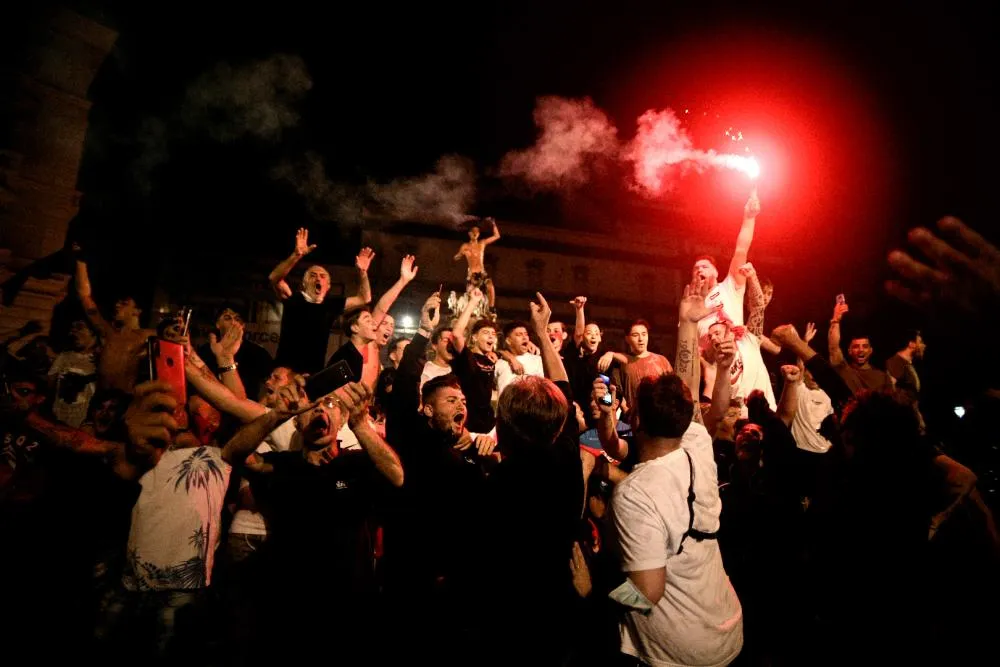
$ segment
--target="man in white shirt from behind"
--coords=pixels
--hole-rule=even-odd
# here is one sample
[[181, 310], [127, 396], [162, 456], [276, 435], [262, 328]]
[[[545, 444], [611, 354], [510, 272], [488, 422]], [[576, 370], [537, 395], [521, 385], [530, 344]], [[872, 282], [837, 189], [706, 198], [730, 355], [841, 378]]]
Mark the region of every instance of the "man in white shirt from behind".
[[513, 321], [504, 326], [503, 333], [507, 348], [501, 353], [503, 358], [497, 361], [495, 368], [498, 396], [502, 394], [504, 389], [512, 382], [519, 381], [526, 377], [533, 376], [544, 377], [543, 367], [541, 357], [528, 352], [531, 343], [527, 325], [523, 322]]
[[620, 624], [621, 651], [653, 667], [685, 665], [715, 666], [728, 664], [738, 656], [743, 644], [742, 608], [725, 570], [716, 538], [721, 508], [711, 439], [704, 427], [691, 421], [694, 406], [684, 382], [675, 374], [644, 379], [637, 394], [639, 464], [616, 488], [612, 503], [612, 516], [626, 580], [611, 596], [630, 607]]
[[834, 411], [830, 397], [819, 387], [808, 370], [803, 369], [803, 386], [798, 388], [797, 399], [797, 408], [791, 422], [790, 430], [798, 448], [810, 452], [822, 454], [828, 452], [832, 443], [819, 433], [822, 424]]

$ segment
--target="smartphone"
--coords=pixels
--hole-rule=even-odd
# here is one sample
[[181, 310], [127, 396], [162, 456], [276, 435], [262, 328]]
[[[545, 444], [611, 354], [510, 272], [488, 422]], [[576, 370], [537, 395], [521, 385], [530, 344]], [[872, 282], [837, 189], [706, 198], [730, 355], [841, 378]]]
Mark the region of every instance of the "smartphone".
[[836, 296], [836, 304], [838, 305], [842, 305], [846, 304], [846, 299], [845, 295], [842, 293]]
[[184, 353], [184, 347], [179, 343], [163, 340], [156, 337], [150, 337], [147, 341], [147, 349], [149, 369], [149, 376], [151, 380], [167, 382], [170, 386], [178, 404], [173, 415], [181, 429], [187, 428], [186, 395], [186, 383]]
[[610, 378], [603, 374], [599, 374], [598, 379], [602, 381], [608, 389], [608, 392], [603, 395], [600, 400], [601, 403], [606, 406], [612, 406], [614, 401], [610, 392]]
[[354, 380], [353, 372], [346, 360], [340, 360], [306, 379], [306, 392], [310, 400], [315, 400], [330, 393]]

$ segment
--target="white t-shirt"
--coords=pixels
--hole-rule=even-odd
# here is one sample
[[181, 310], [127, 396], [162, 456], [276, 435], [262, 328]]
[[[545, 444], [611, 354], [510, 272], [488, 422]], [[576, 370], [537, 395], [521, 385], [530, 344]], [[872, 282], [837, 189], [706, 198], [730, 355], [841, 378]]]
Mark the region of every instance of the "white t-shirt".
[[223, 460], [218, 446], [166, 450], [155, 467], [140, 478], [141, 493], [133, 508], [123, 583], [128, 591], [149, 591], [204, 588], [210, 584], [214, 557], [220, 535], [224, 498], [232, 467]]
[[[262, 454], [273, 452], [301, 450], [302, 446], [302, 435], [296, 428], [294, 419], [289, 419], [283, 423], [266, 436], [263, 442], [257, 447], [256, 452]], [[248, 509], [240, 508], [234, 514], [229, 533], [241, 534], [264, 535], [268, 534], [266, 522], [262, 514]], [[240, 480], [241, 489], [250, 485], [246, 478]]]
[[769, 375], [760, 351], [760, 340], [755, 335], [745, 331], [743, 336], [736, 341], [737, 353], [731, 368], [730, 379], [733, 387], [731, 397], [741, 399], [745, 402], [750, 393], [754, 390], [758, 389], [764, 392], [771, 410], [776, 410], [776, 402]]
[[[722, 313], [735, 325], [740, 326], [744, 324], [744, 311], [743, 306], [745, 290], [745, 285], [737, 286], [735, 279], [732, 275], [727, 275], [723, 281], [718, 283], [705, 298], [705, 306], [713, 309], [722, 305]], [[698, 322], [700, 345], [704, 350], [708, 345], [708, 330], [712, 323], [716, 321], [718, 314], [713, 310], [713, 313]]]
[[509, 363], [504, 359], [498, 360], [495, 365], [495, 375], [497, 382], [497, 396], [501, 395], [506, 386], [513, 382], [519, 381], [527, 377], [532, 376], [544, 377], [543, 363], [541, 357], [529, 353], [525, 353], [514, 357], [520, 362], [524, 368], [524, 373], [521, 375], [517, 375], [512, 371]]
[[426, 382], [432, 379], [446, 375], [452, 372], [450, 365], [442, 367], [428, 360], [425, 364], [422, 372], [418, 391], [422, 392], [422, 388]]
[[797, 410], [790, 429], [798, 448], [807, 451], [818, 453], [826, 453], [830, 448], [832, 443], [819, 434], [819, 429], [823, 421], [830, 415], [834, 414], [831, 398], [821, 389], [810, 389], [803, 384], [799, 388], [797, 398]]
[[694, 470], [694, 527], [704, 532], [718, 531], [721, 506], [711, 440], [703, 426], [693, 423], [682, 439], [681, 447], [665, 456], [637, 465], [629, 476], [616, 487], [612, 503], [612, 521], [617, 532], [624, 572], [666, 568], [664, 595], [648, 614], [633, 610], [628, 612], [620, 624], [621, 650], [654, 667], [685, 665], [727, 665], [739, 654], [743, 642], [742, 607], [724, 569], [717, 540], [683, 539], [683, 552], [678, 553], [690, 516], [687, 500], [692, 477], [686, 451]]

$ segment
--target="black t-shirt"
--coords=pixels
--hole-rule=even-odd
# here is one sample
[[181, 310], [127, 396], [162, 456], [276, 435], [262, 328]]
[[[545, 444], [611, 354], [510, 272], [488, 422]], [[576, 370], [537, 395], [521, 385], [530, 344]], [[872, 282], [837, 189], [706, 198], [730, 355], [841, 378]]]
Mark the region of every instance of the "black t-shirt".
[[495, 422], [495, 416], [491, 406], [495, 366], [494, 362], [484, 355], [472, 352], [470, 347], [466, 346], [452, 362], [453, 373], [458, 377], [467, 402], [468, 415], [466, 425], [468, 430], [475, 433], [487, 433], [493, 429]]
[[[240, 377], [249, 398], [256, 398], [259, 394], [260, 387], [267, 379], [274, 367], [274, 361], [266, 349], [248, 340], [244, 339], [235, 357]], [[198, 355], [205, 361], [206, 365], [213, 374], [218, 375], [218, 365], [209, 343], [205, 343], [198, 348]]]
[[333, 353], [325, 366], [331, 366], [341, 360], [346, 361], [350, 369], [353, 382], [360, 382], [362, 377], [364, 362], [364, 356], [351, 341], [347, 341]]
[[268, 547], [274, 560], [275, 576], [281, 576], [292, 586], [308, 583], [311, 590], [335, 591], [344, 595], [365, 596], [374, 590], [373, 556], [374, 546], [368, 519], [372, 515], [377, 499], [388, 490], [389, 484], [377, 471], [365, 452], [343, 451], [333, 460], [319, 466], [308, 463], [301, 452], [271, 452], [262, 458], [274, 467], [270, 473], [252, 477], [255, 491], [269, 524], [270, 536]]
[[299, 373], [315, 373], [323, 368], [331, 329], [335, 321], [342, 313], [346, 304], [346, 297], [326, 297], [321, 304], [307, 302], [301, 292], [296, 292], [284, 302], [280, 338], [276, 358], [276, 365], [289, 367]]

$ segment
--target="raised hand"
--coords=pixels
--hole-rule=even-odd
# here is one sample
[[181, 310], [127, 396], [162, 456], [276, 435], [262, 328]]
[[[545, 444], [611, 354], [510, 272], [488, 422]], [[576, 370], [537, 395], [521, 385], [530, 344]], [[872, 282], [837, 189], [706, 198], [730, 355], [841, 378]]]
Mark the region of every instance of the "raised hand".
[[815, 336], [817, 332], [814, 322], [809, 322], [806, 326], [804, 334], [803, 339], [808, 345]]
[[310, 253], [317, 247], [315, 244], [310, 245], [308, 242], [308, 230], [305, 228], [299, 228], [296, 235], [295, 250], [295, 254], [301, 257]]
[[156, 450], [164, 450], [172, 445], [179, 426], [173, 415], [178, 403], [170, 384], [163, 381], [149, 381], [136, 386], [135, 395], [124, 416], [128, 437], [132, 450], [143, 456], [151, 455]]
[[832, 320], [838, 322], [842, 319], [843, 315], [849, 312], [849, 307], [847, 303], [839, 303], [835, 305], [833, 312]]
[[721, 309], [721, 305], [714, 308], [710, 308], [706, 306], [704, 301], [708, 291], [707, 284], [703, 281], [699, 281], [686, 286], [679, 307], [679, 320], [684, 321], [696, 322]]
[[761, 207], [756, 186], [754, 186], [744, 208], [744, 215], [745, 219], [752, 219], [757, 217], [761, 211]]
[[375, 256], [375, 252], [369, 247], [363, 247], [356, 257], [355, 265], [358, 270], [364, 272], [368, 272], [371, 262]]
[[[603, 414], [615, 414], [620, 405], [620, 400], [617, 394], [617, 389], [614, 384], [606, 385], [601, 379], [595, 379], [592, 386], [592, 397]], [[605, 404], [601, 399], [610, 392], [612, 399], [611, 405]]]
[[424, 303], [421, 310], [420, 328], [429, 331], [433, 331], [439, 324], [441, 315], [440, 311], [441, 301], [440, 293], [433, 293]]
[[214, 332], [209, 334], [210, 349], [215, 356], [218, 363], [222, 365], [231, 365], [241, 346], [244, 333], [244, 326], [238, 322], [234, 322], [220, 340]]
[[532, 301], [529, 305], [531, 313], [531, 319], [536, 331], [540, 337], [545, 336], [546, 328], [550, 320], [552, 312], [548, 303], [540, 292], [536, 292], [537, 303]]
[[488, 435], [477, 435], [474, 441], [478, 455], [482, 457], [487, 457], [492, 455], [498, 443], [493, 438]]
[[780, 325], [774, 329], [770, 337], [770, 338], [778, 343], [783, 347], [797, 342], [801, 340], [797, 331], [793, 325], [789, 324], [783, 324], [785, 325]]
[[402, 259], [400, 267], [400, 277], [404, 282], [408, 283], [415, 279], [418, 272], [418, 268], [415, 264], [415, 257], [412, 255], [407, 255]]
[[482, 292], [479, 288], [473, 288], [469, 293], [469, 299], [470, 303], [477, 304], [483, 300], [484, 296]]
[[786, 364], [781, 366], [781, 372], [783, 377], [786, 382], [793, 383], [798, 382], [802, 380], [802, 372], [799, 366], [797, 365]]
[[752, 263], [748, 262], [738, 268], [740, 274], [746, 277], [749, 277], [756, 274], [755, 268]]
[[717, 368], [731, 368], [736, 355], [736, 346], [735, 342], [731, 340], [721, 342], [715, 351], [715, 355]]
[[888, 263], [903, 280], [891, 280], [886, 283], [886, 289], [893, 296], [914, 305], [924, 307], [934, 304], [946, 312], [962, 311], [966, 314], [980, 314], [991, 312], [993, 307], [1000, 303], [1000, 250], [955, 217], [945, 217], [938, 221], [936, 232], [926, 228], [914, 228], [908, 235], [908, 241], [930, 260], [930, 264], [918, 260], [902, 250], [895, 250], [888, 256]]
[[367, 419], [368, 407], [373, 397], [372, 391], [364, 383], [352, 382], [342, 387], [334, 392], [343, 409], [348, 412], [348, 423], [352, 428]]
[[578, 296], [569, 302], [573, 306], [578, 310], [582, 310], [587, 302], [587, 296]]

